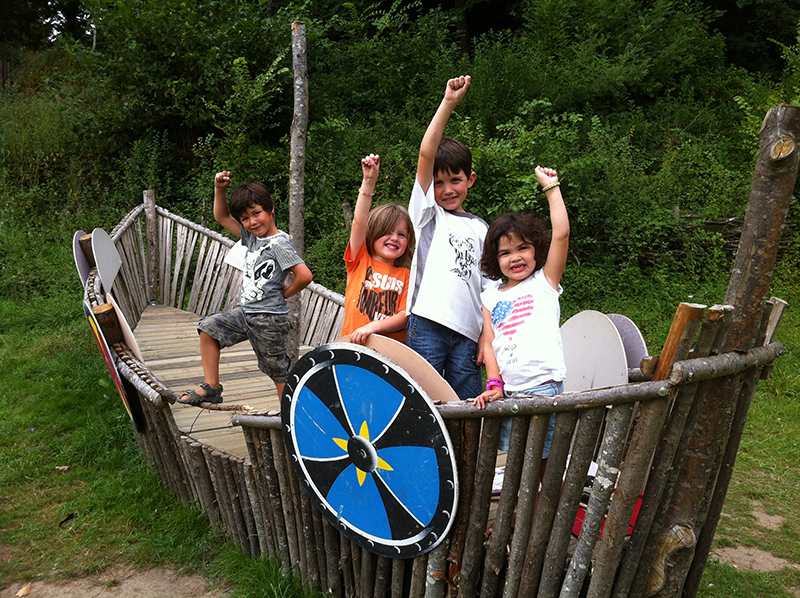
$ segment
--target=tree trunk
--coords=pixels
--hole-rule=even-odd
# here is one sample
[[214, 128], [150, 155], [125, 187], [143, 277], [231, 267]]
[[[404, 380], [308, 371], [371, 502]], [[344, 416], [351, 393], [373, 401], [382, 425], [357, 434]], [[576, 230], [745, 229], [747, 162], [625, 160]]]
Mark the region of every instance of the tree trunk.
[[290, 221], [289, 231], [294, 247], [300, 255], [304, 256], [304, 223], [303, 214], [304, 204], [305, 148], [308, 123], [308, 87], [306, 33], [306, 26], [303, 22], [295, 21], [292, 25], [292, 49], [294, 76], [294, 113], [291, 130], [290, 185], [289, 193]]
[[159, 258], [158, 229], [158, 218], [155, 208], [155, 192], [151, 189], [143, 191], [143, 198], [145, 207], [146, 223], [146, 244], [147, 266], [147, 297], [148, 301], [158, 301], [158, 280], [159, 274], [158, 270]]

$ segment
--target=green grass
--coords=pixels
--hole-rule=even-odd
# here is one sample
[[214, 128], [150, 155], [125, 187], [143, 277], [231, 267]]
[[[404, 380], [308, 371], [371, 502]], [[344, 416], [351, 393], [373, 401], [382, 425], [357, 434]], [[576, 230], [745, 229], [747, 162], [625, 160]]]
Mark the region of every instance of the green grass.
[[[201, 564], [211, 538], [200, 512], [174, 500], [144, 463], [132, 433], [130, 423], [80, 312], [80, 296], [72, 298], [74, 308], [56, 309], [51, 300], [38, 300], [23, 304], [0, 300], [0, 359], [4, 365], [0, 374], [0, 439], [0, 489], [3, 507], [0, 511], [0, 541], [11, 558], [3, 559], [0, 579], [5, 583], [51, 574], [66, 577], [90, 573], [121, 559], [151, 565], [163, 560]], [[70, 468], [61, 474], [56, 467]]]
[[[105, 367], [82, 312], [80, 284], [72, 262], [71, 241], [73, 230], [92, 228], [92, 222], [71, 223], [69, 215], [60, 215], [44, 227], [0, 209], [0, 422], [0, 587], [36, 579], [78, 577], [101, 571], [110, 565], [124, 563], [139, 567], [170, 565], [184, 572], [199, 572], [237, 582], [242, 562], [233, 556], [239, 549], [213, 532], [199, 507], [180, 503], [145, 462], [134, 436], [131, 423]], [[273, 564], [247, 561], [253, 579], [259, 579], [260, 595], [291, 596], [308, 595], [295, 579], [285, 578]], [[240, 589], [237, 596], [247, 596], [250, 590]], [[29, 251], [37, 242], [39, 251]]]
[[[80, 291], [69, 248], [72, 229], [68, 220], [42, 235], [48, 246], [40, 256], [25, 260], [19, 250], [30, 233], [19, 231], [7, 235], [0, 216], [0, 260], [0, 412], [0, 586], [51, 577], [66, 578], [95, 573], [114, 563], [125, 563], [140, 567], [170, 564], [186, 572], [198, 572], [234, 583], [236, 597], [314, 595], [293, 579], [284, 578], [274, 562], [246, 559], [235, 546], [213, 533], [199, 508], [179, 502], [161, 483], [142, 458], [129, 421], [96, 348], [80, 308]], [[797, 314], [789, 309], [778, 335], [788, 352], [779, 359], [771, 379], [761, 383], [751, 411], [716, 542], [717, 546], [744, 545], [759, 548], [793, 563], [800, 563], [800, 503], [797, 499], [800, 428], [800, 330]], [[582, 305], [567, 303], [565, 311], [590, 308], [627, 314], [641, 325], [652, 351], [663, 342], [678, 301], [722, 302], [727, 274], [716, 281], [699, 285], [639, 281], [626, 291], [622, 283], [614, 285], [620, 292], [594, 296], [594, 302]], [[791, 588], [800, 588], [800, 571], [786, 569], [775, 573], [746, 572], [710, 560], [700, 588], [700, 597], [793, 596]], [[800, 278], [796, 262], [783, 261], [776, 274], [773, 293], [795, 305], [800, 303]], [[755, 523], [752, 512], [755, 499], [766, 513], [785, 517], [778, 531], [765, 530]], [[60, 474], [59, 465], [70, 469]]]

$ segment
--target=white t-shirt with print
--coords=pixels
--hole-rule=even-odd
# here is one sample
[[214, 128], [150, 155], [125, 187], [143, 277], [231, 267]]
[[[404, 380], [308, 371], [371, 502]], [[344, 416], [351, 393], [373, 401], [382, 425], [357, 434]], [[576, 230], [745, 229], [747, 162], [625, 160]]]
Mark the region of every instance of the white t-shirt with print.
[[426, 318], [445, 326], [477, 342], [482, 328], [482, 317], [480, 295], [482, 289], [497, 284], [482, 276], [479, 265], [488, 226], [485, 221], [470, 213], [446, 211], [435, 202], [432, 182], [426, 194], [416, 179], [408, 209], [414, 227], [417, 244], [411, 268], [409, 299], [410, 313]]
[[495, 336], [492, 345], [506, 391], [522, 391], [549, 381], [565, 381], [567, 374], [559, 325], [560, 319], [559, 297], [563, 290], [560, 285], [557, 290], [552, 287], [541, 270], [507, 290], [502, 291], [498, 288], [488, 289], [481, 295], [482, 303], [492, 315], [492, 328]]

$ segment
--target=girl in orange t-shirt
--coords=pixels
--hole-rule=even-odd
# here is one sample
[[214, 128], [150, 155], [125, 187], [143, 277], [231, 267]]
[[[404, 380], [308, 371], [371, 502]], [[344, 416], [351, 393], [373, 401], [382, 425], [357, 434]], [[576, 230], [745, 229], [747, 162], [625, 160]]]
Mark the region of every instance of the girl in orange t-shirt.
[[410, 272], [409, 268], [413, 254], [414, 233], [412, 224], [406, 208], [396, 204], [384, 204], [370, 211], [372, 196], [379, 172], [380, 156], [371, 154], [362, 159], [363, 178], [354, 213], [350, 238], [344, 257], [346, 263], [348, 275], [345, 297], [345, 317], [341, 334], [350, 336], [350, 342], [363, 345], [370, 334], [377, 333], [405, 342], [407, 317], [406, 302]]

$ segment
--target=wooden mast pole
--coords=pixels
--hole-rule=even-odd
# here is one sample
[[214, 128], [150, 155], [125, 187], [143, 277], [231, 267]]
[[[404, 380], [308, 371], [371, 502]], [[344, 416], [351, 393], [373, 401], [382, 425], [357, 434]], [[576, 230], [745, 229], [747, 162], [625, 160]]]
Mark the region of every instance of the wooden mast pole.
[[[308, 125], [308, 80], [307, 65], [306, 24], [296, 20], [292, 25], [292, 53], [294, 77], [293, 81], [294, 97], [294, 112], [291, 129], [290, 172], [289, 191], [289, 232], [294, 247], [300, 256], [304, 256], [304, 215], [305, 150]], [[299, 326], [295, 326], [287, 339], [287, 348], [293, 363], [298, 358]], [[301, 308], [300, 295], [298, 294], [288, 300], [289, 312], [294, 322], [299, 322]]]
[[155, 192], [152, 188], [143, 191], [144, 208], [146, 220], [145, 234], [146, 240], [147, 271], [146, 292], [148, 302], [154, 301], [158, 301], [159, 254], [158, 231], [158, 218], [155, 207]]

